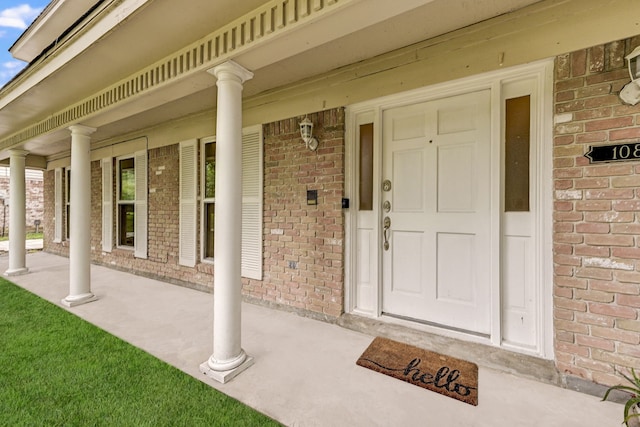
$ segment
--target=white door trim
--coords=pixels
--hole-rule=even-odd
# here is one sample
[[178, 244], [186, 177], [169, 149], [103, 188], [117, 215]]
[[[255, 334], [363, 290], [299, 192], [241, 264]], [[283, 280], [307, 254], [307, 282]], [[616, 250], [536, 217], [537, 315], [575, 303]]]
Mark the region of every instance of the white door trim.
[[[537, 94], [539, 98], [536, 112], [539, 149], [536, 154], [538, 183], [534, 197], [538, 206], [536, 230], [537, 234], [536, 244], [538, 288], [538, 336], [536, 349], [510, 349], [549, 359], [553, 359], [553, 305], [552, 220], [552, 136], [553, 60], [544, 60], [522, 66], [496, 71], [368, 101], [350, 106], [346, 108], [345, 175], [345, 196], [351, 200], [350, 207], [345, 216], [345, 312], [396, 322], [381, 315], [381, 287], [377, 287], [366, 310], [360, 308], [357, 301], [357, 213], [357, 127], [363, 123], [374, 123], [375, 170], [381, 171], [381, 116], [385, 109], [457, 95], [484, 89], [490, 89], [492, 106], [491, 117], [492, 138], [499, 138], [501, 134], [501, 87], [506, 82], [533, 77], [538, 81]], [[451, 330], [437, 328], [411, 322], [406, 323], [411, 327], [465, 340], [481, 342], [495, 346], [501, 346], [500, 257], [495, 255], [492, 259], [491, 337], [487, 339]], [[501, 206], [500, 168], [494, 167], [491, 172], [491, 209], [500, 212]], [[492, 217], [491, 246], [494, 254], [500, 254], [500, 214]], [[379, 192], [374, 190], [374, 216], [381, 222], [381, 209], [379, 199], [375, 197]], [[501, 144], [493, 141], [491, 151], [492, 159], [501, 159]], [[373, 274], [380, 274], [380, 262], [375, 260]], [[377, 231], [372, 237], [379, 243], [380, 235]], [[374, 183], [380, 182], [380, 175], [374, 175]]]

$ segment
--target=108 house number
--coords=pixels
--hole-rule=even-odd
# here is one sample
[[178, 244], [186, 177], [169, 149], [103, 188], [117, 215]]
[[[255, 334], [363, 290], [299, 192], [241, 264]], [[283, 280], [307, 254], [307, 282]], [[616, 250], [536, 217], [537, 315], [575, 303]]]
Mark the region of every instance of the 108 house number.
[[634, 143], [597, 146], [591, 146], [589, 151], [584, 155], [589, 159], [590, 163], [608, 162], [640, 160], [640, 142]]

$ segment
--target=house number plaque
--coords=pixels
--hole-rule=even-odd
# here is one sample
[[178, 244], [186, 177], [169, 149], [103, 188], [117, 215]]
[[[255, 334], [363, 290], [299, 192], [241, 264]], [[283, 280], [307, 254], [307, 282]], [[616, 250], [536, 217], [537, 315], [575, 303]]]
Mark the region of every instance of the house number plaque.
[[589, 159], [590, 163], [611, 162], [623, 161], [640, 160], [640, 142], [631, 143], [611, 145], [591, 146], [589, 150], [584, 156]]

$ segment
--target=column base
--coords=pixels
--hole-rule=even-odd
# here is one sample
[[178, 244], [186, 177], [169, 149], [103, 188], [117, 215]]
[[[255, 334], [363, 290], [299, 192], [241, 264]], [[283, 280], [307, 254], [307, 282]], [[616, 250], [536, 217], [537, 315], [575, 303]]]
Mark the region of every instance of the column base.
[[88, 303], [94, 301], [98, 299], [94, 294], [90, 293], [86, 294], [82, 294], [77, 296], [68, 296], [61, 301], [62, 305], [70, 308], [76, 306]]
[[245, 360], [239, 365], [231, 369], [222, 371], [220, 370], [214, 370], [210, 365], [208, 360], [200, 365], [200, 372], [208, 377], [213, 379], [223, 384], [232, 380], [236, 376], [249, 367], [254, 364], [254, 359], [246, 354]]
[[22, 268], [10, 269], [8, 270], [3, 274], [8, 277], [15, 276], [17, 276], [27, 274], [29, 270], [27, 267], [20, 267]]

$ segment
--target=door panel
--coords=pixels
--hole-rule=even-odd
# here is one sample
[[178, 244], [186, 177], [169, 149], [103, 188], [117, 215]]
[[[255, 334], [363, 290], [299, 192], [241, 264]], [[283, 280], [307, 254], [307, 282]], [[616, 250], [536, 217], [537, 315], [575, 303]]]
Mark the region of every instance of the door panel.
[[382, 201], [390, 201], [388, 241], [389, 247], [382, 255], [383, 291], [382, 306], [383, 312], [483, 334], [489, 334], [490, 268], [491, 262], [490, 239], [490, 105], [489, 90], [387, 110], [383, 114], [383, 179], [391, 179], [391, 190], [382, 192]]
[[424, 234], [417, 232], [404, 232], [400, 231], [393, 234], [393, 239], [396, 244], [404, 249], [401, 251], [393, 251], [393, 292], [401, 293], [408, 296], [422, 296], [425, 290], [421, 287], [422, 279], [422, 260], [423, 258], [422, 249], [424, 245]]
[[438, 301], [467, 304], [475, 302], [475, 276], [474, 272], [475, 244], [475, 236], [471, 234], [437, 233], [437, 282], [436, 297]]
[[396, 212], [412, 212], [419, 213], [424, 212], [424, 201], [423, 199], [425, 179], [423, 154], [422, 150], [411, 149], [393, 153], [393, 199], [392, 204]]
[[438, 212], [474, 212], [475, 194], [474, 196], [475, 187], [474, 178], [476, 174], [474, 160], [475, 143], [469, 143], [449, 146], [445, 145], [438, 148]]

